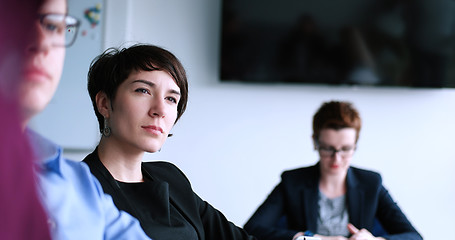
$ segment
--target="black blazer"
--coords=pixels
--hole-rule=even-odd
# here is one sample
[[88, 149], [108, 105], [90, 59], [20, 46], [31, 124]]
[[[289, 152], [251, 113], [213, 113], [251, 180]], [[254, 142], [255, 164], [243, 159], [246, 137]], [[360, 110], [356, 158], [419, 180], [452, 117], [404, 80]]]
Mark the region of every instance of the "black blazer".
[[[166, 182], [169, 186], [169, 197], [168, 201], [173, 204], [189, 223], [193, 226], [197, 233], [200, 240], [222, 239], [226, 240], [247, 239], [256, 239], [250, 236], [242, 229], [229, 222], [222, 213], [203, 200], [196, 194], [193, 191], [189, 181], [180, 169], [168, 162], [144, 162], [142, 165], [142, 171], [147, 173], [154, 181]], [[129, 205], [126, 199], [115, 180], [99, 159], [96, 148], [95, 151], [88, 155], [83, 161], [89, 166], [92, 173], [100, 182], [104, 191], [112, 196], [115, 204], [118, 208], [127, 212], [135, 216], [134, 210]]]
[[[307, 231], [316, 232], [317, 228], [319, 187], [320, 169], [319, 163], [313, 166], [283, 172], [281, 181], [245, 225], [244, 229], [261, 240], [275, 239], [290, 240], [299, 231]], [[349, 217], [349, 221], [359, 229], [364, 228], [371, 232], [376, 218], [388, 233], [387, 239], [423, 239], [414, 228], [383, 186], [381, 176], [377, 173], [352, 167], [350, 167], [347, 174], [347, 189], [346, 198]], [[284, 218], [287, 222], [287, 227], [279, 226]]]

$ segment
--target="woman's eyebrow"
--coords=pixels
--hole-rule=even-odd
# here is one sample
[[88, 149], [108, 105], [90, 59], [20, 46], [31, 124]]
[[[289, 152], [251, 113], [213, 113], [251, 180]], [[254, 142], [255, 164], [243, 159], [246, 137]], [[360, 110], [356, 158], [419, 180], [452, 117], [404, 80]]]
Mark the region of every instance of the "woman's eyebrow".
[[173, 89], [172, 88], [169, 92], [173, 94], [179, 95], [179, 96], [182, 94], [178, 91]]
[[[138, 80], [134, 80], [131, 84], [138, 83], [142, 83], [148, 85], [153, 88], [154, 86], [155, 88], [156, 84], [150, 81], [139, 79]], [[168, 91], [170, 92], [169, 93], [175, 94], [180, 96], [181, 95], [180, 91], [172, 89]]]
[[131, 84], [138, 83], [143, 83], [150, 86], [150, 87], [154, 87], [156, 86], [153, 82], [145, 80], [137, 79], [139, 80], [133, 80], [135, 81], [131, 82]]

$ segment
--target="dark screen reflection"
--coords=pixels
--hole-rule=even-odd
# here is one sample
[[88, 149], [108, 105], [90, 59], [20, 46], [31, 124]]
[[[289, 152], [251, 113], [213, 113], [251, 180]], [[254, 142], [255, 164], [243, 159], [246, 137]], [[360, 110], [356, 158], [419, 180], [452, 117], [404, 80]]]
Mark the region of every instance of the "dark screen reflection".
[[332, 1], [288, 0], [275, 1], [269, 0], [224, 0], [222, 9], [221, 64], [221, 79], [228, 81], [267, 82], [287, 82], [362, 85], [426, 87], [432, 88], [455, 87], [454, 42], [455, 38], [455, 0], [354, 0]]

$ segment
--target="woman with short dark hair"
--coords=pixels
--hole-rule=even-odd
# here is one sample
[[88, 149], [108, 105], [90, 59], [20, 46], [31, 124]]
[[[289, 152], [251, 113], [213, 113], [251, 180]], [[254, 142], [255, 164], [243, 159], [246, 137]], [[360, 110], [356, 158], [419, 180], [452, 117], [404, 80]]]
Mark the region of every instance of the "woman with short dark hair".
[[92, 172], [99, 180], [105, 192], [111, 195], [117, 207], [128, 212], [139, 220], [146, 234], [154, 239], [166, 240], [185, 239], [224, 239], [228, 240], [245, 239], [254, 239], [242, 229], [237, 227], [226, 219], [224, 215], [194, 193], [188, 179], [175, 165], [167, 162], [141, 162], [145, 152], [158, 152], [168, 137], [173, 126], [183, 113], [187, 105], [188, 85], [185, 71], [179, 60], [170, 52], [157, 46], [141, 44], [122, 49], [109, 49], [93, 61], [88, 76], [88, 88], [102, 135], [98, 147], [83, 160], [89, 165]]

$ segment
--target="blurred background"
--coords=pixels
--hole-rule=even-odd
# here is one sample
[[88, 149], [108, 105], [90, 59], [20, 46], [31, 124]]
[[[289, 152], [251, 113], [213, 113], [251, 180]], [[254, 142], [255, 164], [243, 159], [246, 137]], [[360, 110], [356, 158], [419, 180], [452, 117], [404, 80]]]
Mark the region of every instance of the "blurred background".
[[[353, 165], [373, 170], [382, 174], [386, 188], [425, 239], [445, 239], [454, 224], [455, 207], [453, 203], [455, 199], [455, 151], [453, 151], [455, 130], [455, 89], [451, 87], [421, 87], [372, 84], [295, 82], [281, 79], [278, 73], [262, 73], [263, 79], [234, 76], [223, 78], [224, 58], [223, 22], [227, 3], [254, 3], [260, 1], [182, 0], [69, 0], [71, 13], [80, 17], [82, 21], [81, 31], [74, 46], [68, 49], [63, 78], [56, 95], [46, 111], [32, 122], [33, 128], [64, 146], [64, 154], [71, 159], [79, 161], [94, 149], [99, 139], [96, 120], [86, 89], [86, 75], [91, 59], [107, 47], [129, 45], [140, 42], [150, 43], [166, 48], [179, 57], [187, 71], [189, 79], [189, 101], [187, 110], [174, 128], [172, 137], [168, 139], [161, 152], [144, 156], [146, 161], [163, 160], [173, 162], [186, 173], [197, 193], [221, 211], [236, 224], [242, 226], [277, 183], [283, 170], [314, 164], [319, 160], [311, 142], [311, 122], [313, 114], [324, 101], [335, 100], [351, 101], [359, 109], [363, 122], [358, 149], [352, 161]], [[384, 67], [401, 76], [408, 71], [409, 51], [400, 58], [391, 53], [380, 61], [371, 55], [366, 59], [378, 69]], [[413, 4], [434, 3], [423, 9], [439, 19], [455, 16], [454, 0], [413, 0]], [[246, 57], [235, 67], [253, 71], [250, 58], [262, 56], [264, 50], [258, 51], [252, 44], [239, 54]], [[342, 5], [351, 1], [333, 1], [317, 6], [327, 14], [324, 18], [328, 23]], [[403, 37], [407, 24], [401, 19], [401, 26], [389, 25], [386, 17], [378, 24], [390, 34], [395, 30]], [[242, 16], [255, 17], [264, 11], [256, 7], [236, 7], [242, 9]], [[420, 23], [432, 31], [428, 37], [453, 33], [453, 23], [443, 34], [433, 27]], [[269, 16], [278, 15], [287, 1], [276, 1]], [[453, 56], [447, 66], [446, 81], [453, 81]], [[364, 76], [383, 81], [377, 71], [366, 71]], [[87, 10], [99, 14], [99, 22], [95, 22], [85, 15]], [[389, 14], [397, 14], [395, 8], [403, 5], [391, 1]], [[272, 38], [278, 37], [270, 34], [257, 41], [258, 46]], [[377, 1], [370, 0], [362, 2], [376, 7]], [[294, 14], [295, 21], [309, 19]], [[363, 34], [363, 28], [358, 28], [353, 35]], [[96, 12], [97, 3], [102, 7]], [[313, 21], [322, 27], [321, 22]]]

